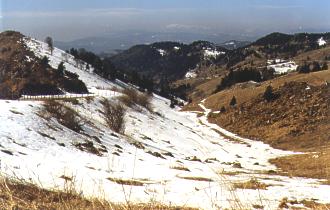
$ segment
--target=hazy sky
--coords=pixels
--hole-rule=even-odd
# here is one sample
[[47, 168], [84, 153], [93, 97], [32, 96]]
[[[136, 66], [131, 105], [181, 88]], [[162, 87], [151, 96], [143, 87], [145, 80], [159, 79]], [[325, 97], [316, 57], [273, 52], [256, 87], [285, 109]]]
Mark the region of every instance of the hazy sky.
[[330, 31], [330, 0], [1, 0], [1, 30], [13, 29], [38, 38], [42, 38], [48, 35], [52, 36], [57, 40], [71, 40], [91, 36], [99, 36], [123, 30], [137, 30], [183, 32], [219, 33], [257, 35], [277, 31], [286, 32], [309, 31]]

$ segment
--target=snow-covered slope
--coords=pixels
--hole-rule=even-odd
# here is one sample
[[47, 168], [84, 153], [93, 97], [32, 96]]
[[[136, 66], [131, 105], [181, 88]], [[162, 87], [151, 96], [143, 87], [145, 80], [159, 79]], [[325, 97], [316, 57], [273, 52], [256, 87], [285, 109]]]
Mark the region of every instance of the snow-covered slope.
[[70, 72], [78, 74], [80, 79], [85, 83], [89, 90], [90, 90], [96, 87], [104, 89], [108, 89], [113, 87], [113, 84], [97, 75], [93, 73], [93, 68], [86, 69], [86, 63], [80, 60], [75, 60], [72, 55], [68, 54], [64, 51], [54, 47], [53, 53], [51, 54], [46, 43], [30, 38], [26, 37], [25, 36], [24, 41], [30, 50], [34, 52], [37, 57], [42, 58], [46, 55], [50, 60], [49, 64], [54, 68], [57, 69], [58, 65], [62, 62], [64, 62], [66, 70], [70, 71]]
[[[103, 96], [95, 96], [92, 100], [85, 98], [78, 99], [79, 103], [62, 102], [74, 109], [85, 121], [82, 132], [77, 133], [61, 125], [54, 119], [47, 120], [38, 114], [43, 108], [42, 102], [32, 101], [8, 101], [0, 100], [0, 148], [1, 172], [6, 175], [19, 177], [36, 183], [43, 187], [61, 189], [68, 182], [73, 182], [79, 192], [87, 196], [98, 196], [114, 202], [147, 202], [151, 200], [173, 205], [190, 206], [206, 209], [234, 208], [240, 205], [250, 209], [257, 204], [269, 209], [276, 209], [284, 197], [295, 199], [315, 199], [319, 202], [330, 202], [330, 186], [321, 185], [318, 179], [291, 178], [265, 173], [270, 170], [277, 170], [274, 166], [268, 163], [268, 159], [292, 153], [274, 149], [264, 143], [241, 138], [207, 122], [207, 116], [210, 111], [201, 104], [203, 111], [198, 118], [197, 113], [184, 112], [174, 109], [170, 109], [168, 100], [155, 95], [152, 101], [154, 113], [144, 110], [140, 112], [128, 108], [125, 135], [117, 134], [108, 129], [100, 112], [102, 108], [100, 101], [105, 97], [110, 100], [117, 101], [115, 94], [103, 94]], [[66, 64], [67, 69], [78, 74], [91, 90], [105, 92], [114, 87], [120, 88], [123, 84], [108, 82], [90, 72], [78, 68], [71, 57], [56, 48], [52, 56], [48, 53], [46, 45], [34, 40], [24, 39], [28, 46], [39, 56], [47, 55], [54, 66], [68, 57]], [[270, 186], [265, 190], [233, 189], [233, 183], [249, 181], [252, 177]], [[75, 146], [92, 141], [94, 147], [102, 151], [101, 156], [80, 150]], [[133, 181], [131, 185], [117, 184], [118, 179], [122, 182]]]

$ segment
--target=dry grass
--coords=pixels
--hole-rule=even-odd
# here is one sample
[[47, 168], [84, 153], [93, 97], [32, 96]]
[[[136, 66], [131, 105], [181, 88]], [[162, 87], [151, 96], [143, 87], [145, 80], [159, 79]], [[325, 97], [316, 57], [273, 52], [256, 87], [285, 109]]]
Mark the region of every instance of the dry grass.
[[179, 178], [189, 180], [198, 181], [213, 182], [213, 180], [209, 178], [201, 177], [192, 177], [180, 176], [176, 176]]
[[54, 117], [59, 123], [68, 128], [76, 132], [80, 132], [82, 128], [82, 121], [80, 118], [78, 113], [73, 109], [67, 106], [66, 106], [59, 102], [54, 100], [48, 100], [44, 102], [44, 109], [40, 111], [40, 115], [46, 117]]
[[112, 178], [111, 177], [107, 178], [107, 179], [118, 184], [123, 185], [138, 186], [143, 186], [145, 183], [143, 181], [137, 180], [128, 180], [124, 179]]
[[237, 106], [245, 102], [249, 101], [254, 98], [261, 94], [263, 94], [267, 86], [270, 85], [275, 89], [281, 86], [286, 82], [294, 81], [299, 82], [306, 82], [310, 85], [314, 86], [318, 86], [326, 83], [324, 81], [330, 81], [330, 70], [325, 70], [327, 71], [314, 72], [307, 74], [292, 73], [287, 75], [276, 78], [272, 80], [261, 83], [260, 85], [252, 86], [245, 88], [240, 87], [240, 85], [237, 85], [227, 90], [222, 91], [215, 94], [207, 98], [205, 102], [206, 107], [210, 108], [214, 111], [219, 111], [222, 106], [224, 106], [227, 108], [232, 97], [235, 96], [237, 100]]
[[101, 102], [103, 106], [103, 113], [105, 121], [107, 124], [109, 128], [118, 133], [124, 133], [125, 129], [125, 116], [126, 110], [123, 106], [119, 104], [113, 103], [106, 99], [105, 99], [101, 101]]
[[171, 169], [185, 171], [190, 171], [187, 167], [181, 166], [172, 166]]
[[128, 88], [130, 89], [124, 89], [121, 93], [125, 94], [118, 99], [127, 106], [133, 108], [134, 106], [135, 105], [139, 105], [137, 106], [143, 107], [149, 111], [152, 111], [151, 100], [151, 95], [145, 94], [146, 93], [141, 93], [137, 91], [134, 89]]
[[325, 57], [330, 55], [330, 46], [328, 46], [320, 49], [310, 51], [303, 53], [298, 54], [293, 60], [299, 65], [303, 64], [309, 57], [310, 61], [318, 61], [323, 62]]
[[259, 189], [266, 190], [269, 185], [267, 185], [258, 181], [258, 180], [253, 178], [248, 181], [244, 182], [234, 183], [233, 185], [235, 189], [255, 189], [253, 190]]
[[[305, 208], [316, 210], [329, 210], [330, 206], [330, 204], [321, 204], [316, 202], [312, 200], [299, 200], [301, 201], [295, 200], [290, 200], [286, 197], [281, 200], [279, 206], [277, 206], [281, 209], [307, 209]], [[299, 206], [303, 205], [304, 206], [303, 208], [299, 207], [294, 207], [295, 205], [299, 205]]]
[[225, 175], [229, 176], [233, 176], [241, 174], [243, 172], [235, 171], [224, 171], [224, 170], [217, 173], [221, 176]]
[[323, 179], [328, 180], [324, 183], [330, 185], [330, 148], [328, 148], [316, 153], [312, 153], [282, 157], [270, 160], [271, 163], [276, 165], [281, 171], [279, 173], [283, 175], [292, 176]]
[[186, 207], [168, 206], [155, 202], [136, 204], [131, 203], [123, 204], [111, 203], [103, 200], [93, 199], [88, 199], [80, 196], [74, 192], [69, 192], [53, 191], [42, 189], [35, 185], [27, 183], [23, 181], [4, 179], [0, 179], [0, 209], [31, 210], [80, 210], [152, 210], [176, 210], [180, 209], [185, 210], [192, 210], [195, 208]]

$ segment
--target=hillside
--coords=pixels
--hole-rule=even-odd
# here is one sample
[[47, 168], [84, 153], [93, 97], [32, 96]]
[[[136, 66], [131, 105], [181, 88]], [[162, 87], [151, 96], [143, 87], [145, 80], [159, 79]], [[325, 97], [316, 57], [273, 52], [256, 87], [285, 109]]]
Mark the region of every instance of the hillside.
[[[258, 140], [266, 143], [276, 148], [293, 151], [307, 152], [303, 155], [299, 155], [277, 158], [270, 161], [278, 167], [282, 169], [282, 174], [289, 174], [292, 176], [297, 176], [326, 179], [328, 184], [330, 179], [328, 175], [330, 171], [330, 166], [328, 161], [330, 157], [329, 132], [330, 113], [329, 112], [329, 90], [330, 72], [328, 70], [306, 74], [292, 73], [275, 79], [259, 83], [251, 82], [241, 83], [212, 95], [206, 98], [202, 101], [204, 105], [212, 110], [208, 116], [209, 121], [241, 136]], [[263, 96], [266, 89], [270, 84], [273, 89], [274, 99], [268, 102]], [[199, 104], [202, 103], [197, 101], [186, 106], [183, 110], [195, 110], [199, 112], [201, 108]], [[234, 95], [237, 103], [235, 106], [229, 105]]]
[[[43, 95], [52, 94], [77, 93], [88, 93], [87, 89], [84, 83], [79, 79], [77, 75], [67, 74], [64, 72], [57, 71], [57, 66], [53, 66], [53, 68], [49, 65], [47, 60], [42, 60], [43, 57], [38, 57], [29, 50], [24, 42], [24, 38], [21, 33], [8, 31], [0, 34], [0, 43], [1, 47], [0, 54], [0, 98], [18, 99], [22, 94], [35, 95], [45, 94]], [[44, 52], [44, 56], [50, 56], [50, 51], [48, 50]]]
[[[260, 74], [260, 80], [253, 80], [256, 82], [269, 80], [292, 71], [296, 71], [298, 67], [305, 64], [310, 65], [312, 69], [316, 61], [323, 69], [323, 65], [329, 61], [329, 48], [330, 37], [329, 33], [317, 34], [308, 34], [304, 33], [289, 35], [291, 34], [272, 33], [251, 43], [230, 49], [226, 49], [225, 44], [239, 44], [240, 42], [231, 42], [225, 43], [219, 47], [215, 44], [209, 42], [201, 41], [195, 42], [189, 45], [173, 42], [163, 42], [146, 45], [141, 45], [135, 46], [112, 57], [108, 58], [119, 71], [136, 72], [141, 75], [145, 75], [154, 79], [156, 90], [162, 89], [163, 85], [181, 90], [172, 92], [183, 99], [201, 100], [219, 90], [218, 87], [223, 77], [228, 74], [231, 70], [235, 72], [242, 72], [249, 71], [256, 74]], [[246, 82], [252, 79], [247, 78], [242, 78], [243, 80], [237, 82]]]
[[[137, 99], [130, 103], [126, 98], [132, 96], [127, 90], [133, 87], [118, 80], [108, 81], [85, 69], [83, 65], [75, 65], [71, 56], [60, 50], [54, 49], [53, 55], [49, 55], [50, 66], [55, 69], [60, 62], [64, 62], [67, 70], [78, 75], [85, 84], [91, 94], [87, 96], [80, 94], [68, 99], [49, 100], [41, 101], [37, 97], [32, 100], [0, 100], [0, 120], [5, 123], [0, 123], [0, 141], [1, 174], [6, 177], [14, 177], [47, 189], [58, 190], [72, 189], [82, 197], [97, 197], [114, 203], [131, 204], [154, 202], [172, 206], [193, 207], [204, 209], [244, 208], [249, 209], [275, 209], [283, 205], [295, 207], [322, 205], [330, 202], [329, 194], [330, 186], [323, 184], [324, 180], [285, 176], [268, 160], [296, 153], [272, 148], [268, 144], [240, 137], [208, 121], [207, 117], [211, 111], [204, 106], [204, 101], [200, 102], [199, 112], [183, 112], [176, 108], [170, 108], [170, 101], [154, 94], [149, 96], [151, 106], [146, 107], [137, 104]], [[121, 105], [126, 111], [124, 115], [125, 127], [120, 133], [110, 129], [106, 116], [108, 103]], [[24, 44], [35, 57], [39, 58], [48, 53], [46, 45], [42, 42], [24, 37]], [[144, 94], [133, 92], [139, 95]]]
[[204, 62], [210, 65], [216, 58], [224, 56], [227, 50], [223, 48], [217, 47], [212, 43], [204, 41], [199, 41], [188, 44], [190, 45], [174, 42], [161, 42], [148, 45], [137, 45], [110, 58], [110, 59], [118, 69], [122, 69], [126, 71], [135, 71], [141, 74], [147, 75], [156, 79], [156, 80], [165, 79], [176, 80], [184, 77], [189, 70], [195, 69]]

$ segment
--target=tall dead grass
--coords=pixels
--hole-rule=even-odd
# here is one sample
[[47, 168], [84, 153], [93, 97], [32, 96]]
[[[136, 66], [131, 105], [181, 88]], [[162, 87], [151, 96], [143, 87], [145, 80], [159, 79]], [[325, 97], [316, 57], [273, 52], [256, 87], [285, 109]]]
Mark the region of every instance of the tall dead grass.
[[44, 102], [44, 108], [45, 109], [41, 110], [41, 115], [46, 116], [48, 116], [56, 118], [59, 123], [68, 128], [76, 132], [80, 132], [82, 129], [82, 123], [78, 113], [73, 109], [57, 101], [53, 100], [48, 100]]
[[149, 95], [145, 93], [141, 93], [133, 89], [129, 88], [125, 89], [122, 92], [124, 95], [119, 98], [121, 102], [125, 104], [127, 106], [133, 108], [135, 104], [136, 105], [142, 107], [148, 110], [148, 111], [152, 111], [151, 100], [151, 95]]
[[43, 189], [33, 184], [20, 180], [16, 179], [0, 178], [0, 209], [27, 210], [152, 210], [175, 210], [179, 209], [186, 210], [193, 210], [193, 208], [185, 207], [169, 206], [154, 202], [135, 204], [131, 203], [125, 204], [112, 203], [104, 200], [85, 198], [76, 193], [75, 190], [67, 189], [64, 191], [54, 191]]
[[101, 102], [103, 106], [103, 112], [104, 118], [109, 128], [118, 133], [124, 133], [125, 129], [125, 116], [126, 110], [121, 104], [117, 103], [110, 102], [109, 100], [105, 99], [101, 101]]

